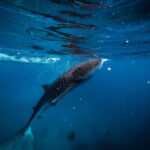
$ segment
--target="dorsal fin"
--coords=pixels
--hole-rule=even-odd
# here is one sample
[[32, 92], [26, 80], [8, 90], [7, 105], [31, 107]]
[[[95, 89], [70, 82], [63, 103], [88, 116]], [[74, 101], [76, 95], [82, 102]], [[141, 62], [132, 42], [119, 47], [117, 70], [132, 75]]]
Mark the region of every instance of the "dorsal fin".
[[42, 86], [45, 91], [51, 86], [48, 84], [43, 84]]

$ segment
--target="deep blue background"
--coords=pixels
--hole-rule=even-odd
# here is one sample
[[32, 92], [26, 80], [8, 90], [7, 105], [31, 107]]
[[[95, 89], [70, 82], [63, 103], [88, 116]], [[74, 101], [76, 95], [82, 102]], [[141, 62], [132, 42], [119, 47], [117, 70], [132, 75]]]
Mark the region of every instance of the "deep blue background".
[[[45, 114], [44, 118], [40, 120], [35, 119], [32, 124], [32, 129], [34, 137], [34, 142], [36, 149], [53, 149], [58, 150], [62, 149], [69, 150], [83, 149], [90, 150], [97, 150], [101, 149], [106, 150], [134, 150], [132, 149], [141, 150], [150, 150], [150, 128], [149, 130], [150, 122], [150, 85], [148, 82], [150, 79], [150, 62], [149, 58], [144, 57], [142, 58], [131, 58], [111, 60], [105, 62], [102, 68], [88, 81], [75, 89], [59, 101], [57, 105], [49, 109]], [[0, 137], [1, 140], [13, 134], [25, 124], [32, 112], [32, 108], [39, 99], [43, 92], [41, 85], [44, 83], [50, 83], [65, 70], [75, 64], [63, 60], [63, 62], [59, 61], [48, 65], [22, 64], [2, 62], [0, 65], [1, 74], [0, 75], [0, 120], [1, 124]], [[75, 139], [72, 143], [67, 142], [66, 136], [71, 129], [76, 133]], [[111, 67], [111, 71], [107, 71], [108, 67]], [[74, 111], [73, 107], [77, 108]]]

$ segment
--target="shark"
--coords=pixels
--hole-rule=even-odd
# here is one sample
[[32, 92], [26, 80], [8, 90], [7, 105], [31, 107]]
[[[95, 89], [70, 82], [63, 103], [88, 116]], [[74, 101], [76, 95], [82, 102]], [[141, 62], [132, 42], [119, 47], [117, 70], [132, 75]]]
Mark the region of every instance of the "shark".
[[34, 149], [33, 144], [33, 136], [30, 125], [33, 119], [37, 116], [41, 117], [40, 115], [44, 113], [50, 106], [55, 106], [60, 99], [64, 96], [70, 91], [82, 83], [83, 83], [92, 77], [93, 73], [100, 68], [101, 68], [104, 62], [108, 60], [106, 59], [94, 58], [89, 60], [88, 60], [76, 65], [65, 72], [59, 77], [51, 84], [46, 84], [42, 85], [43, 89], [44, 89], [44, 93], [41, 97], [37, 103], [33, 108], [33, 112], [27, 122], [24, 127], [20, 129], [17, 133], [0, 144], [0, 150], [6, 150], [4, 149], [11, 150], [15, 150], [13, 149], [19, 150], [23, 150], [27, 149], [32, 150]]
[[[25, 126], [20, 130], [20, 134], [24, 134], [30, 125], [32, 121], [37, 115], [40, 111], [41, 114], [45, 111], [51, 106], [55, 106], [58, 101], [65, 95], [75, 87], [81, 83], [89, 79], [93, 73], [94, 72], [99, 68], [101, 68], [105, 59], [94, 58], [87, 61], [81, 63], [71, 68], [65, 72], [59, 77], [51, 84], [45, 84], [41, 86], [43, 87], [45, 92], [44, 93], [38, 102], [33, 108], [33, 112]], [[40, 116], [39, 114], [39, 118], [41, 118]]]
[[40, 115], [44, 113], [50, 106], [55, 106], [58, 101], [70, 91], [82, 83], [83, 83], [88, 80], [92, 76], [95, 71], [102, 67], [104, 61], [107, 61], [107, 59], [94, 58], [87, 61], [85, 61], [71, 68], [65, 72], [59, 77], [51, 84], [45, 84], [41, 86], [44, 88], [44, 93], [41, 97], [37, 103], [33, 108], [33, 112], [27, 122], [24, 127], [20, 129], [17, 133], [6, 140], [4, 142], [0, 143], [0, 150], [25, 150], [27, 149], [32, 150], [34, 149], [33, 142], [33, 136], [30, 125], [32, 121], [36, 116], [40, 118], [42, 117]]

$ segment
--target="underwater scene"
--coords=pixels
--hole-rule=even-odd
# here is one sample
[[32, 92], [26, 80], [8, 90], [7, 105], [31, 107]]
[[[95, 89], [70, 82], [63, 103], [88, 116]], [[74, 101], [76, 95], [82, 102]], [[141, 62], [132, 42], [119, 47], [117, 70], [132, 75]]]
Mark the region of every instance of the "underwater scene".
[[150, 150], [150, 0], [53, 0], [0, 0], [0, 150]]

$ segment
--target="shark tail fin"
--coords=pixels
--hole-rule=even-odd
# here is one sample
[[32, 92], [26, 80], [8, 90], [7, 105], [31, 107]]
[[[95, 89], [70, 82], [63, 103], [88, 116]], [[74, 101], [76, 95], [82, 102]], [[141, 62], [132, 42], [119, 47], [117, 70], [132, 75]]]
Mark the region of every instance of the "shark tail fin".
[[[0, 143], [0, 150], [34, 150], [33, 143], [33, 135], [31, 129], [31, 127], [28, 128], [23, 132], [23, 128], [22, 130], [21, 130], [15, 135], [10, 138], [2, 143], [1, 145]], [[21, 133], [20, 131], [21, 131], [22, 131]]]

